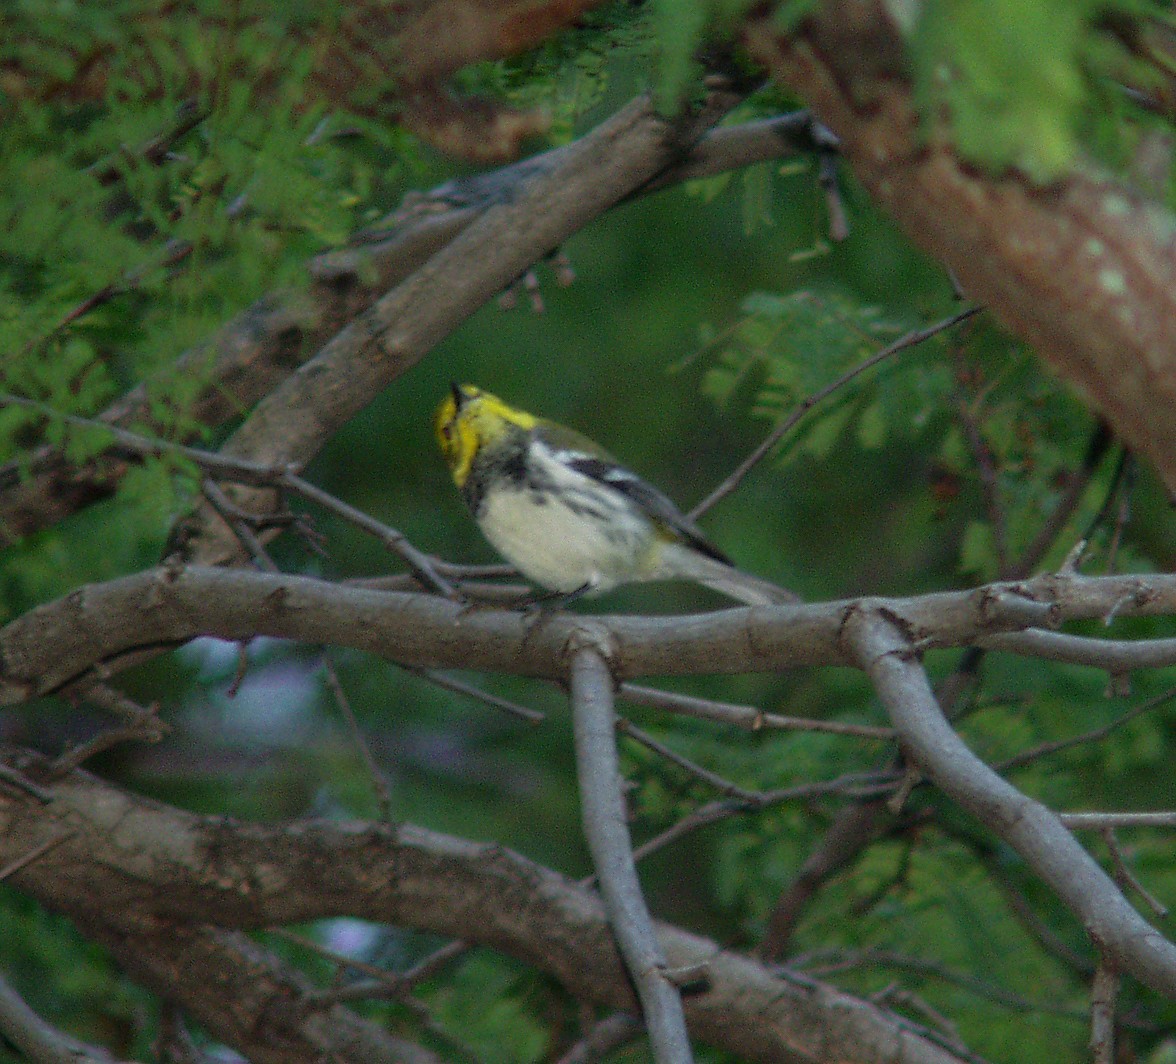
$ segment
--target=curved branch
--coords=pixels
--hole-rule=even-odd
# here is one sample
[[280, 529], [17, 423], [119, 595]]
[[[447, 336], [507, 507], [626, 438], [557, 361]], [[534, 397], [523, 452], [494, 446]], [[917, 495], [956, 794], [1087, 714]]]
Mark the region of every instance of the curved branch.
[[114, 1058], [104, 1050], [82, 1043], [50, 1025], [34, 1012], [4, 979], [0, 977], [0, 1035], [28, 1059], [39, 1064], [112, 1064]]
[[1176, 638], [1161, 638], [1150, 640], [1127, 640], [1101, 639], [1035, 629], [1029, 629], [1019, 632], [999, 633], [984, 637], [979, 643], [988, 649], [1072, 664], [1081, 664], [1115, 673], [1125, 673], [1133, 670], [1161, 668], [1176, 664]]
[[[181, 643], [202, 634], [238, 641], [261, 635], [341, 645], [371, 652], [405, 665], [497, 670], [552, 679], [566, 678], [566, 647], [580, 620], [574, 614], [555, 614], [537, 625], [523, 612], [487, 608], [471, 611], [435, 596], [373, 590], [291, 575], [195, 566], [161, 567], [100, 584], [88, 585], [28, 613], [0, 629], [0, 705], [54, 691], [123, 653]], [[649, 617], [614, 615], [596, 617], [617, 650], [613, 662], [618, 677], [772, 671], [804, 665], [854, 664], [841, 639], [841, 628], [856, 600], [827, 603], [732, 609], [697, 615]], [[901, 622], [911, 638], [924, 648], [966, 645], [999, 631], [1091, 617], [1176, 614], [1176, 575], [1154, 574], [1117, 577], [1043, 576], [1033, 580], [909, 598], [868, 600]]]
[[[78, 922], [85, 932], [118, 951], [120, 939], [128, 944], [118, 956], [152, 986], [166, 974], [173, 979], [190, 947], [213, 963], [232, 963], [226, 949], [248, 950], [238, 937], [200, 925], [245, 930], [342, 915], [415, 927], [501, 950], [551, 974], [579, 998], [633, 1013], [637, 1006], [598, 897], [558, 874], [496, 845], [474, 843], [407, 825], [310, 820], [289, 824], [245, 824], [222, 817], [200, 817], [127, 793], [77, 769], [36, 795], [0, 786], [0, 865], [33, 849], [50, 831], [70, 830], [69, 838], [12, 874], [9, 882]], [[700, 1039], [752, 1060], [801, 1064], [901, 1060], [906, 1064], [960, 1064], [959, 1058], [889, 1012], [816, 981], [792, 980], [713, 942], [663, 923], [655, 927], [669, 964], [679, 969], [705, 965], [707, 988], [684, 999], [689, 1028]], [[251, 1023], [275, 1008], [288, 1019], [300, 999], [277, 991], [275, 999], [248, 997]], [[185, 1007], [199, 1008], [202, 1022], [210, 1022], [209, 989], [181, 980]], [[0, 747], [13, 770], [36, 774], [45, 763]], [[224, 976], [234, 994], [244, 968]], [[136, 942], [151, 947], [137, 960]], [[272, 979], [264, 963], [257, 971]], [[304, 1022], [320, 1022], [313, 1011]]]
[[865, 608], [854, 611], [846, 621], [845, 636], [862, 668], [866, 670], [890, 714], [907, 752], [936, 785], [1014, 848], [1081, 921], [1086, 930], [1105, 955], [1148, 986], [1170, 997], [1176, 996], [1176, 947], [1134, 910], [1111, 879], [1048, 808], [1022, 794], [970, 751], [945, 719], [910, 641], [881, 610]]

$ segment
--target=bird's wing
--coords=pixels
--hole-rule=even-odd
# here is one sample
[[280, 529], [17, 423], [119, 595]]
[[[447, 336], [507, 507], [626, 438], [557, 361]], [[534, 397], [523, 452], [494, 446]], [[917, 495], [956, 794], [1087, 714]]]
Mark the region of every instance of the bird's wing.
[[559, 459], [578, 472], [611, 487], [634, 501], [667, 533], [668, 538], [684, 541], [699, 552], [727, 565], [733, 565], [730, 559], [707, 539], [702, 530], [679, 509], [669, 497], [620, 464], [606, 451], [590, 439], [558, 423], [543, 421], [533, 430]]

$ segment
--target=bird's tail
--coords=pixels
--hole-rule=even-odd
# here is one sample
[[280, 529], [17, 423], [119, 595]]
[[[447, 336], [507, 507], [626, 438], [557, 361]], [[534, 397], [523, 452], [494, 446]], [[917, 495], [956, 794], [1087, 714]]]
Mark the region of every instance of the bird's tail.
[[729, 568], [725, 573], [698, 579], [700, 583], [726, 596], [749, 605], [774, 605], [792, 603], [798, 603], [802, 601], [797, 594], [781, 586], [734, 568]]
[[800, 597], [784, 587], [742, 571], [724, 562], [678, 544], [673, 544], [666, 547], [665, 567], [659, 576], [693, 580], [726, 596], [749, 605], [775, 605], [801, 602]]

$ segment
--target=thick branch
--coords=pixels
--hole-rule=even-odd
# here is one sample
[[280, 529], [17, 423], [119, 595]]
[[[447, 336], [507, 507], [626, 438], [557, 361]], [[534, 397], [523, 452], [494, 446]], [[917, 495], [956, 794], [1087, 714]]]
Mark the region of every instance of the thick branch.
[[[0, 866], [10, 863], [55, 832], [69, 831], [68, 838], [13, 873], [8, 882], [69, 917], [117, 951], [120, 936], [129, 942], [121, 959], [153, 987], [177, 977], [189, 950], [213, 963], [228, 963], [228, 948], [246, 953], [245, 943], [200, 925], [245, 930], [344, 915], [427, 930], [501, 950], [549, 973], [582, 999], [632, 1012], [637, 1007], [598, 897], [559, 875], [495, 845], [477, 844], [407, 825], [311, 821], [288, 824], [243, 824], [221, 817], [199, 817], [126, 793], [77, 769], [38, 793], [0, 786]], [[816, 981], [793, 982], [711, 941], [659, 923], [656, 932], [670, 965], [679, 968], [705, 967], [707, 988], [684, 999], [691, 1034], [746, 1059], [791, 1064], [901, 1060], [906, 1064], [959, 1064], [956, 1055], [914, 1032], [906, 1021]], [[265, 1000], [248, 994], [249, 966], [225, 974], [224, 991], [246, 996], [255, 1023], [277, 1009], [284, 1038], [292, 1028], [288, 996]], [[11, 749], [0, 751], [12, 770], [36, 774], [39, 766]], [[181, 980], [195, 1008], [211, 1009], [211, 997]], [[150, 946], [150, 956], [129, 956], [136, 943]], [[325, 1023], [324, 1014], [310, 1014], [305, 1024]], [[276, 977], [264, 964], [255, 970], [268, 980]]]
[[1169, 214], [1115, 179], [1076, 170], [1049, 187], [1037, 187], [1015, 171], [994, 177], [960, 159], [942, 135], [925, 135], [904, 70], [903, 43], [881, 0], [835, 0], [825, 4], [793, 34], [782, 33], [769, 17], [749, 24], [745, 41], [775, 77], [797, 92], [838, 136], [855, 175], [916, 243], [950, 269], [967, 292], [1043, 355], [1099, 408], [1122, 437], [1153, 460], [1170, 489], [1176, 488], [1176, 225]]
[[937, 786], [980, 820], [1019, 853], [1039, 877], [1050, 886], [1078, 918], [1097, 945], [1119, 967], [1168, 997], [1176, 996], [1176, 947], [1134, 911], [1115, 884], [1049, 809], [1020, 792], [973, 754], [945, 720], [925, 673], [907, 637], [883, 611], [865, 608], [853, 612], [846, 621], [845, 636], [862, 668], [866, 670], [888, 710], [908, 754]]
[[[524, 612], [486, 608], [472, 611], [436, 596], [372, 590], [303, 577], [198, 566], [172, 568], [167, 566], [79, 589], [0, 628], [0, 705], [56, 690], [124, 652], [181, 643], [202, 634], [240, 641], [263, 635], [359, 648], [407, 665], [500, 670], [514, 674], [564, 679], [566, 643], [580, 622], [576, 615], [556, 614], [537, 624]], [[853, 664], [841, 639], [841, 627], [857, 600], [817, 604], [723, 610], [701, 615], [646, 617], [617, 615], [597, 617], [615, 647], [614, 669], [619, 677], [773, 671], [804, 665]], [[903, 623], [910, 636], [926, 648], [968, 645], [999, 631], [1093, 617], [1176, 614], [1176, 575], [1092, 577], [1048, 575], [1016, 584], [994, 584], [971, 591], [931, 594], [908, 599], [869, 600]]]

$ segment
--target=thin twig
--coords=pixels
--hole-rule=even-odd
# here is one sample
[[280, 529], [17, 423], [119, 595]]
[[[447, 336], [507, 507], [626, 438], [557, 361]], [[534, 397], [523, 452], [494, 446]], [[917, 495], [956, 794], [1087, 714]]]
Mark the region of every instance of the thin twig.
[[603, 1059], [613, 1051], [633, 1041], [642, 1034], [642, 1027], [633, 1017], [620, 1013], [616, 1013], [595, 1023], [589, 1031], [556, 1060], [554, 1064], [592, 1064]]
[[47, 768], [47, 777], [52, 780], [60, 779], [90, 759], [116, 746], [130, 742], [158, 743], [170, 729], [166, 722], [153, 718], [139, 723], [104, 730], [89, 740], [73, 747], [52, 761]]
[[912, 331], [863, 361], [830, 383], [800, 401], [783, 421], [704, 499], [690, 511], [689, 516], [694, 521], [733, 492], [747, 475], [814, 406], [843, 387], [858, 376], [881, 362], [905, 349], [915, 346], [979, 313], [984, 308], [972, 307], [925, 328]]
[[[404, 999], [415, 985], [435, 974], [452, 961], [470, 951], [471, 946], [463, 941], [455, 940], [438, 949], [402, 973], [382, 972], [378, 978], [365, 982], [313, 992], [310, 996], [314, 1001], [324, 1003], [344, 1003], [350, 1001], [367, 1000]], [[359, 971], [367, 970], [360, 966]]]
[[1130, 519], [1131, 507], [1137, 465], [1131, 452], [1124, 452], [1123, 460], [1122, 475], [1118, 491], [1119, 501], [1110, 541], [1108, 545], [1106, 566], [1108, 573], [1113, 573], [1116, 568], [1118, 551], [1124, 531]]
[[980, 863], [992, 879], [1013, 916], [1031, 938], [1047, 953], [1053, 956], [1085, 979], [1093, 973], [1093, 966], [1088, 957], [1070, 946], [1047, 923], [1014, 881], [1006, 864], [998, 855], [994, 847], [982, 842], [972, 834], [948, 829], [950, 834], [971, 848]]
[[1172, 700], [1176, 695], [1176, 686], [1152, 698], [1147, 700], [1109, 723], [1100, 727], [1065, 739], [1044, 743], [1013, 756], [994, 766], [997, 772], [1004, 773], [1040, 759], [1080, 745], [1101, 740], [1117, 729], [1146, 713]]
[[992, 452], [972, 411], [967, 397], [961, 395], [957, 404], [957, 411], [964, 435], [979, 475], [984, 506], [992, 532], [998, 570], [1003, 573], [1009, 569], [1008, 537], [1006, 517], [1000, 491], [999, 478]]
[[404, 560], [419, 578], [446, 597], [455, 600], [463, 598], [438, 571], [430, 557], [415, 547], [404, 534], [322, 490], [291, 471], [282, 474], [279, 484], [332, 512], [374, 536], [387, 548]]
[[963, 1057], [967, 1057], [971, 1052], [961, 1038], [958, 1027], [943, 1014], [920, 996], [895, 984], [892, 984], [879, 992], [870, 996], [870, 1000], [879, 1003], [892, 1003], [904, 1006], [921, 1016], [929, 1028], [938, 1031], [945, 1045]]
[[1002, 571], [1001, 578], [1011, 580], [1021, 579], [1031, 574], [1048, 553], [1076, 511], [1092, 481], [1104, 456], [1114, 439], [1105, 422], [1100, 421], [1089, 441], [1086, 452], [1078, 468], [1069, 474], [1065, 488], [1053, 511], [1039, 529], [1030, 543], [1007, 571]]
[[846, 796], [855, 799], [876, 798], [893, 790], [895, 776], [882, 773], [852, 773], [834, 779], [752, 794], [750, 799], [720, 799], [697, 808], [669, 828], [637, 847], [634, 853], [638, 861], [698, 829], [731, 817], [744, 815], [790, 801], [807, 801], [832, 795]]
[[325, 650], [322, 659], [323, 672], [327, 685], [340, 709], [372, 784], [380, 819], [390, 823], [393, 819], [391, 794], [387, 781], [378, 766], [341, 683], [332, 656]]
[[455, 940], [436, 950], [403, 972], [392, 972], [358, 959], [341, 954], [306, 937], [282, 928], [271, 928], [269, 933], [308, 950], [333, 962], [342, 970], [351, 969], [367, 976], [369, 981], [309, 992], [307, 998], [317, 1004], [329, 1004], [351, 1000], [398, 999], [406, 997], [416, 984], [433, 975], [448, 963], [468, 952], [471, 948], [468, 944]]
[[577, 769], [581, 797], [584, 832], [599, 878], [608, 920], [641, 1003], [656, 1064], [689, 1064], [692, 1058], [680, 991], [666, 975], [667, 962], [655, 935], [650, 915], [641, 891], [627, 826], [621, 773], [615, 735], [616, 720], [613, 702], [613, 680], [606, 660], [598, 646], [585, 638], [582, 645], [573, 651], [570, 682]]
[[1147, 890], [1129, 867], [1125, 856], [1115, 835], [1114, 826], [1106, 825], [1100, 830], [1114, 864], [1114, 878], [1121, 888], [1134, 890], [1151, 909], [1159, 919], [1167, 919], [1169, 909]]
[[263, 571], [277, 573], [279, 569], [251, 527], [243, 511], [236, 507], [219, 486], [212, 479], [206, 478], [201, 483], [202, 492], [217, 513], [230, 527], [257, 567]]
[[0, 882], [1, 882], [39, 858], [60, 844], [73, 836], [74, 832], [70, 830], [61, 830], [42, 843], [18, 857], [2, 868], [0, 868]]
[[732, 724], [750, 731], [757, 731], [764, 728], [786, 730], [819, 732], [882, 740], [894, 739], [894, 730], [889, 728], [774, 714], [753, 707], [715, 701], [625, 682], [620, 686], [620, 694], [628, 701], [697, 718]]
[[542, 712], [487, 692], [476, 686], [434, 670], [410, 666], [401, 666], [407, 671], [441, 688], [487, 704], [533, 724], [542, 723], [547, 716]]
[[269, 465], [210, 452], [158, 438], [142, 435], [99, 420], [61, 413], [46, 404], [9, 393], [0, 393], [0, 407], [17, 406], [76, 427], [97, 428], [109, 433], [112, 441], [111, 452], [138, 459], [171, 455], [187, 459], [212, 476], [248, 485], [289, 490], [326, 508], [375, 536], [406, 563], [422, 581], [449, 598], [460, 601], [461, 596], [436, 570], [430, 558], [413, 546], [403, 534], [323, 491], [302, 478], [292, 467]]
[[762, 797], [762, 793], [748, 790], [707, 769], [673, 750], [643, 730], [622, 717], [618, 717], [616, 723], [619, 730], [650, 750], [728, 796], [751, 802], [758, 802]]
[[1086, 1019], [1086, 1012], [1080, 1009], [1059, 1005], [1051, 1001], [1035, 1001], [980, 979], [969, 973], [953, 969], [939, 962], [912, 955], [879, 949], [845, 950], [831, 949], [793, 958], [788, 969], [797, 969], [823, 978], [840, 971], [862, 968], [896, 968], [913, 972], [959, 986], [979, 996], [1016, 1011], [1062, 1016], [1078, 1020]]

